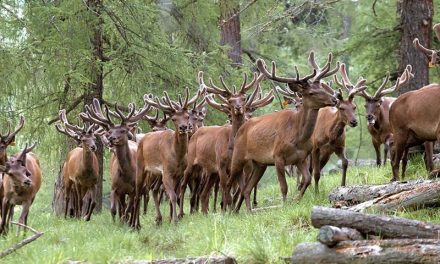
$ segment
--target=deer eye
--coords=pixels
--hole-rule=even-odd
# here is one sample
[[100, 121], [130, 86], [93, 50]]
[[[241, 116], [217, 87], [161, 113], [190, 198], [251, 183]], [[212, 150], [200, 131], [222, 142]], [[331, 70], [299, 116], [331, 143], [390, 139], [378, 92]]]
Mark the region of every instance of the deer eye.
[[357, 108], [357, 106], [354, 106], [353, 109], [356, 110]]

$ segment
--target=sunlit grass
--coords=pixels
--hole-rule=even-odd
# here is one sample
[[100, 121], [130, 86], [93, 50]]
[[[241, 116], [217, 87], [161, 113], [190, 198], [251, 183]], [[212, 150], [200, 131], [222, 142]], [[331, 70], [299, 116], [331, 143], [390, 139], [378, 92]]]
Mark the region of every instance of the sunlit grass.
[[[280, 257], [291, 255], [296, 244], [315, 240], [317, 231], [311, 226], [310, 216], [311, 208], [315, 205], [328, 206], [327, 194], [340, 184], [340, 173], [328, 175], [324, 174], [320, 182], [320, 193], [316, 196], [312, 185], [299, 203], [293, 203], [293, 198], [296, 193], [296, 182], [293, 178], [288, 179], [289, 188], [288, 201], [283, 207], [249, 214], [243, 206], [240, 214], [211, 213], [206, 216], [200, 213], [185, 216], [177, 225], [169, 224], [169, 204], [164, 204], [162, 208], [164, 223], [160, 226], [155, 225], [153, 203], [149, 202], [149, 213], [141, 218], [143, 229], [139, 232], [134, 232], [121, 224], [112, 222], [109, 210], [105, 207], [102, 213], [94, 215], [89, 223], [70, 219], [66, 220], [54, 216], [51, 211], [52, 192], [55, 172], [54, 175], [46, 175], [44, 184], [30, 212], [29, 225], [45, 233], [41, 238], [2, 260], [1, 263], [61, 263], [67, 260], [80, 260], [95, 263], [103, 263], [141, 259], [157, 259], [161, 258], [227, 254], [234, 256], [242, 263], [281, 263]], [[389, 165], [385, 168], [367, 167], [349, 167], [347, 180], [349, 185], [358, 184], [388, 183], [391, 177], [391, 169]], [[279, 186], [274, 173], [271, 169], [262, 179], [258, 195], [259, 207], [281, 204]], [[413, 212], [398, 212], [396, 215], [440, 223], [440, 211], [436, 209], [426, 209]], [[408, 180], [426, 175], [421, 159], [417, 159], [408, 166]], [[12, 232], [5, 238], [0, 238], [0, 251], [22, 239]]]

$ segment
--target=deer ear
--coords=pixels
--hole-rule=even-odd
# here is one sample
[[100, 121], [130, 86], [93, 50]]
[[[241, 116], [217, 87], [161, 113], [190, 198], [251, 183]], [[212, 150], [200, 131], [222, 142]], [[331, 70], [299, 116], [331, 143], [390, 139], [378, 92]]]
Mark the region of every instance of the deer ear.
[[133, 134], [134, 133], [128, 132], [128, 134], [127, 135], [129, 140], [133, 140], [135, 138]]

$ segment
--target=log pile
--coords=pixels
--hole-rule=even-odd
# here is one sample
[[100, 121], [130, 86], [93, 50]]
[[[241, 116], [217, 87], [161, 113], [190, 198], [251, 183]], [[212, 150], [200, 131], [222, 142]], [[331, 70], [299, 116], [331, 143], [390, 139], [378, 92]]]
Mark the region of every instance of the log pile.
[[348, 210], [320, 207], [313, 207], [312, 212], [312, 225], [316, 228], [320, 228], [317, 239], [320, 243], [302, 243], [297, 246], [291, 259], [292, 263], [376, 263], [440, 263], [440, 225], [414, 220], [399, 217], [367, 214]]
[[360, 212], [371, 210], [372, 211], [393, 211], [405, 209], [417, 209], [427, 207], [440, 207], [440, 180], [415, 180], [406, 182], [394, 182], [389, 184], [381, 185], [355, 186], [348, 186], [340, 187], [329, 194], [329, 199], [334, 207], [347, 209]]

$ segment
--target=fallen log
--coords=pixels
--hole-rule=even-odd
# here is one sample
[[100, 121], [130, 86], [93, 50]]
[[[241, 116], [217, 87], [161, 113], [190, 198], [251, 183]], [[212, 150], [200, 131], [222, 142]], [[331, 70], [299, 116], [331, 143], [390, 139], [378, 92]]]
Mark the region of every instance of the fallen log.
[[30, 243], [34, 241], [44, 234], [43, 232], [40, 232], [30, 227], [23, 224], [11, 221], [11, 224], [17, 225], [17, 226], [25, 228], [29, 230], [33, 233], [33, 235], [29, 237], [24, 239], [18, 243], [5, 250], [1, 252], [0, 253], [0, 258], [2, 258], [12, 253]]
[[137, 264], [187, 264], [191, 263], [192, 264], [203, 264], [207, 263], [218, 264], [233, 264], [237, 263], [235, 259], [231, 257], [227, 256], [204, 256], [202, 257], [184, 258], [162, 259], [164, 260], [143, 261], [139, 260], [130, 262], [130, 263]]
[[303, 243], [298, 245], [294, 251], [291, 263], [312, 264], [324, 264], [328, 263], [351, 264], [361, 264], [366, 263], [370, 264], [409, 263], [434, 263], [436, 264], [440, 262], [440, 240], [434, 239], [395, 239], [391, 240], [369, 240], [345, 241], [339, 242], [335, 247], [330, 248], [320, 243]]
[[425, 238], [440, 239], [440, 225], [427, 223], [420, 221], [397, 217], [366, 214], [347, 210], [319, 207], [315, 206], [312, 210], [311, 220], [314, 227], [319, 228], [323, 226], [328, 225], [339, 227], [346, 227], [355, 229], [365, 235], [370, 235], [379, 236], [383, 238]]
[[[329, 194], [329, 201], [336, 207], [341, 207], [354, 205], [371, 200], [381, 197], [384, 197], [413, 189], [418, 187], [423, 188], [434, 184], [438, 184], [440, 181], [436, 180], [412, 180], [414, 181], [402, 182], [393, 182], [388, 184], [378, 185], [365, 185], [345, 186], [341, 186], [337, 188]], [[440, 204], [438, 201], [437, 204]]]
[[317, 240], [323, 244], [324, 244], [330, 247], [336, 245], [338, 242], [350, 240], [363, 240], [364, 238], [362, 234], [358, 231], [354, 229], [344, 227], [340, 228], [333, 226], [322, 226], [319, 231], [318, 233]]
[[393, 211], [405, 209], [417, 209], [427, 207], [440, 206], [440, 181], [436, 181], [429, 184], [425, 184], [416, 186], [413, 189], [403, 190], [397, 193], [382, 196], [375, 199], [358, 204], [347, 209], [355, 211], [360, 212], [368, 210], [379, 211]]

